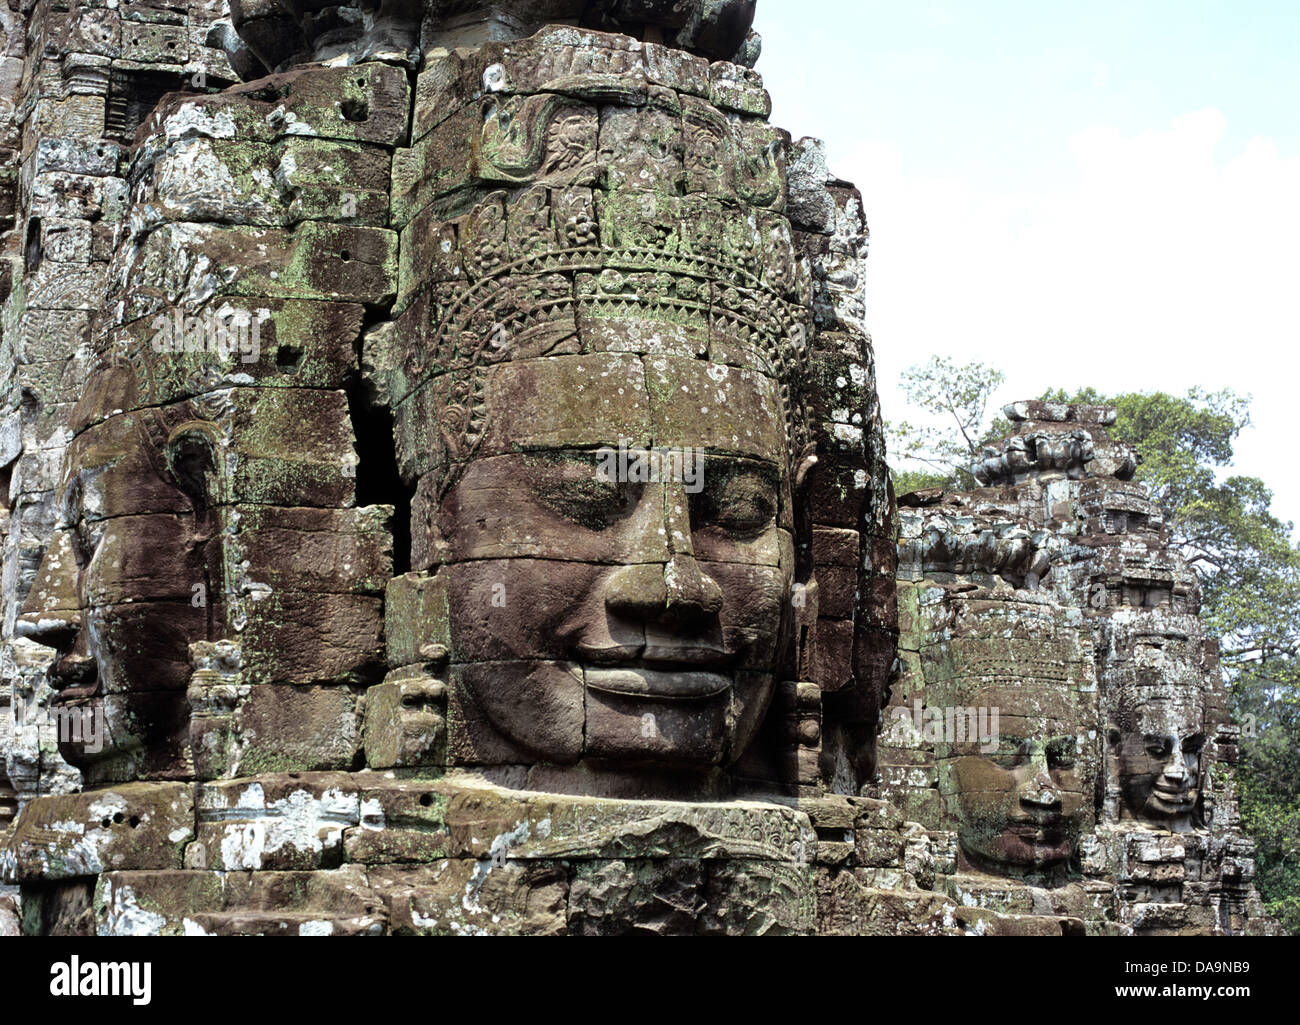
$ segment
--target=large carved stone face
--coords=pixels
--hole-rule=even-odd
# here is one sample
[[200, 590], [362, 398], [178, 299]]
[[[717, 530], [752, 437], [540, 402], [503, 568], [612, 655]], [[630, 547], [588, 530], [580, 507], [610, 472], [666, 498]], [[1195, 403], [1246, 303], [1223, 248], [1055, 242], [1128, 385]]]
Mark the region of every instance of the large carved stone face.
[[1076, 761], [1081, 738], [1074, 733], [1027, 737], [1001, 735], [996, 753], [958, 757], [952, 769], [959, 792], [959, 839], [964, 850], [978, 863], [1015, 870], [1047, 869], [1068, 861], [1074, 851], [1080, 829], [1084, 798]]
[[[450, 612], [450, 752], [461, 764], [646, 767], [695, 771], [732, 764], [743, 754], [763, 718], [779, 675], [788, 672], [796, 569], [794, 473], [807, 445], [801, 392], [807, 372], [811, 284], [795, 255], [784, 203], [787, 138], [758, 119], [730, 117], [702, 97], [658, 86], [640, 103], [647, 57], [616, 38], [551, 32], [503, 54], [486, 53], [460, 75], [458, 89], [503, 88], [470, 104], [448, 97], [453, 114], [396, 160], [399, 216], [411, 216], [403, 232], [403, 273], [393, 322], [368, 338], [366, 362], [393, 409], [401, 473], [414, 487], [412, 568], [444, 579]], [[575, 41], [619, 78], [581, 92], [570, 79], [563, 94], [518, 89], [576, 61]], [[446, 181], [431, 172], [433, 156], [456, 170]]]
[[[564, 357], [510, 367], [512, 402], [500, 408], [501, 430], [523, 448], [562, 433], [566, 445], [473, 460], [438, 508], [433, 523], [446, 564], [456, 684], [504, 737], [537, 759], [563, 765], [579, 760], [685, 768], [723, 765], [740, 756], [768, 706], [779, 669], [786, 668], [795, 568], [785, 434], [773, 381], [717, 364], [660, 359]], [[641, 420], [622, 453], [611, 440], [631, 420]], [[570, 389], [546, 387], [566, 374]]]

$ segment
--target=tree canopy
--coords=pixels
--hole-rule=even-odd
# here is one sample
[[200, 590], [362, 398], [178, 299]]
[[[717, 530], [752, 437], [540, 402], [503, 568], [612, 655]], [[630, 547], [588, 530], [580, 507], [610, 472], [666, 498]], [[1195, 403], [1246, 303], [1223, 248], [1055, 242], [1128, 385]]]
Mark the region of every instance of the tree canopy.
[[931, 486], [975, 487], [975, 480], [969, 469], [983, 447], [1009, 425], [999, 419], [986, 423], [992, 398], [1005, 381], [1005, 374], [982, 363], [958, 365], [950, 358], [934, 356], [926, 363], [903, 372], [901, 384], [911, 406], [925, 415], [926, 423], [889, 423], [890, 451], [898, 459], [921, 465], [922, 470], [895, 470], [895, 484], [900, 494]]

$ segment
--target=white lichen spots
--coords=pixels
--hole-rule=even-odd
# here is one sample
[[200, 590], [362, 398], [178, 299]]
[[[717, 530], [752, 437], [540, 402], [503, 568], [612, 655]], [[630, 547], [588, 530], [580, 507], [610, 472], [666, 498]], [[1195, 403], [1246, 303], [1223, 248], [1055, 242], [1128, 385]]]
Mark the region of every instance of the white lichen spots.
[[163, 130], [169, 144], [190, 136], [203, 136], [211, 138], [235, 139], [237, 129], [230, 109], [214, 109], [198, 103], [184, 103], [163, 121]]
[[328, 846], [335, 846], [340, 842], [344, 828], [360, 824], [359, 797], [336, 788], [329, 789], [318, 798], [306, 790], [299, 790], [278, 801], [266, 802], [260, 785], [254, 784], [241, 794], [234, 809], [215, 809], [201, 813], [205, 819], [227, 820], [221, 846], [223, 863], [227, 870], [260, 869], [265, 856], [287, 848], [319, 854]]
[[293, 177], [298, 170], [295, 157], [292, 151], [286, 151], [277, 166], [275, 173], [275, 180], [283, 187], [288, 188], [294, 185]]
[[110, 886], [105, 920], [98, 929], [99, 935], [114, 936], [159, 936], [167, 923], [164, 915], [146, 909], [140, 905], [132, 887], [122, 884]]
[[326, 921], [313, 921], [300, 923], [298, 933], [299, 936], [329, 936], [333, 934], [334, 930], [334, 926], [332, 922]]
[[297, 136], [315, 136], [319, 134], [315, 128], [299, 118], [297, 114], [282, 107], [277, 107], [268, 114], [265, 119], [268, 125], [286, 135]]
[[360, 803], [360, 816], [362, 828], [373, 830], [382, 830], [385, 826], [385, 817], [382, 804], [377, 798], [367, 798]]
[[853, 427], [843, 423], [834, 423], [832, 431], [836, 439], [847, 444], [861, 447], [863, 443], [863, 432], [861, 428]]
[[491, 860], [477, 862], [470, 878], [466, 884], [465, 892], [462, 898], [462, 908], [471, 913], [483, 911], [478, 902], [478, 894], [491, 871], [493, 866]]

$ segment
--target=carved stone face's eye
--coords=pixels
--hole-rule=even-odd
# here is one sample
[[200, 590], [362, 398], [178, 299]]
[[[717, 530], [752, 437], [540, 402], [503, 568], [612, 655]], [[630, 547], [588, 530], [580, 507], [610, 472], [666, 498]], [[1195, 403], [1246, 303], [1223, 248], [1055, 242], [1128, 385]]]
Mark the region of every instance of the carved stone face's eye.
[[87, 521], [83, 516], [77, 520], [73, 533], [76, 543], [75, 547], [79, 566], [83, 568], [91, 562], [104, 536], [105, 528], [105, 520]]
[[618, 474], [607, 474], [594, 455], [574, 454], [549, 457], [535, 463], [536, 472], [530, 475], [528, 483], [531, 492], [545, 507], [575, 524], [599, 532], [607, 530], [613, 523], [627, 516], [638, 504], [644, 485], [636, 482], [613, 479]]
[[1206, 738], [1204, 734], [1198, 733], [1184, 739], [1182, 746], [1182, 750], [1185, 754], [1196, 755], [1201, 753], [1206, 743]]
[[1032, 745], [1028, 740], [1012, 737], [1002, 737], [997, 752], [989, 758], [1002, 769], [1013, 770], [1027, 764], [1032, 754]]
[[775, 519], [779, 505], [779, 483], [774, 472], [758, 466], [725, 466], [722, 459], [710, 459], [707, 464], [704, 489], [692, 502], [692, 529], [714, 526], [736, 537], [751, 536], [769, 527]]
[[1046, 752], [1049, 769], [1069, 770], [1075, 767], [1077, 746], [1076, 738], [1072, 736], [1053, 738], [1046, 746]]
[[1154, 758], [1167, 758], [1172, 750], [1173, 738], [1166, 736], [1147, 736], [1145, 742], [1145, 751]]

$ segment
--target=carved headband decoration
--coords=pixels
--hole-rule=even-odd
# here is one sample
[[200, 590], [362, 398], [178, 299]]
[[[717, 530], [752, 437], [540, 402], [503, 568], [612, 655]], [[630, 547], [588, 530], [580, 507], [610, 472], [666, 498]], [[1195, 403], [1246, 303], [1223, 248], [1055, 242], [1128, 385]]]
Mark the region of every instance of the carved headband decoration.
[[[401, 404], [419, 403], [430, 422], [436, 422], [441, 450], [433, 459], [440, 496], [453, 484], [457, 467], [475, 456], [487, 428], [486, 385], [489, 368], [507, 362], [548, 356], [574, 335], [576, 320], [632, 321], [693, 329], [704, 339], [721, 332], [747, 368], [779, 382], [791, 464], [810, 436], [802, 395], [811, 361], [809, 304], [792, 301], [794, 294], [809, 289], [807, 265], [796, 260], [784, 218], [773, 217], [758, 251], [756, 226], [743, 219], [739, 228], [716, 238], [704, 230], [692, 235], [690, 218], [683, 216], [674, 229], [646, 210], [649, 232], [618, 248], [597, 243], [596, 211], [570, 193], [535, 186], [508, 205], [505, 191], [488, 195], [456, 225], [459, 247], [474, 281], [437, 283], [427, 293], [427, 318], [420, 328], [428, 343], [405, 346], [405, 379], [421, 382]], [[629, 204], [671, 204], [682, 200], [642, 193]], [[560, 202], [552, 228], [551, 206]]]

